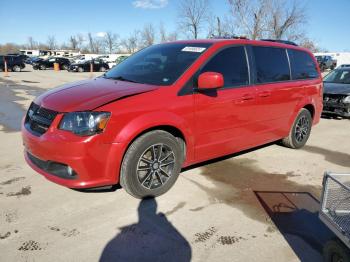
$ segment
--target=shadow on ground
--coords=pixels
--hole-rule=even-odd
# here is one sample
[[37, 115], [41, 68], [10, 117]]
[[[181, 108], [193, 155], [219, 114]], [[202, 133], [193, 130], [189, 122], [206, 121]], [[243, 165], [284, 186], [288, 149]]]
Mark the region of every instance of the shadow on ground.
[[301, 261], [322, 261], [322, 256], [321, 256], [323, 247], [328, 240], [333, 238], [334, 234], [321, 222], [318, 216], [318, 211], [320, 207], [319, 201], [311, 194], [307, 192], [290, 192], [268, 191], [256, 191], [255, 194], [261, 204], [273, 222], [290, 246]]
[[326, 158], [324, 159], [334, 164], [339, 165], [345, 167], [350, 167], [350, 156], [349, 154], [337, 151], [335, 151], [315, 146], [307, 145], [302, 149], [308, 152], [317, 154], [322, 155]]
[[333, 233], [319, 220], [318, 215], [320, 204], [317, 199], [320, 195], [322, 187], [304, 184], [295, 182], [292, 178], [304, 175], [295, 172], [279, 173], [270, 173], [259, 167], [256, 160], [245, 158], [237, 158], [224, 161], [217, 161], [200, 167], [202, 175], [208, 178], [211, 182], [210, 186], [197, 181], [189, 176], [183, 176], [208, 194], [209, 203], [204, 206], [199, 206], [191, 211], [199, 211], [211, 205], [219, 203], [223, 203], [239, 209], [248, 217], [266, 224], [268, 233], [280, 232], [295, 253], [301, 261], [322, 261], [322, 249], [327, 240], [334, 237]]
[[192, 254], [190, 245], [187, 241], [168, 220], [163, 213], [157, 213], [157, 204], [154, 198], [141, 200], [138, 209], [138, 213], [139, 219], [138, 223], [129, 225], [120, 229], [120, 233], [115, 236], [105, 247], [100, 258], [100, 262], [109, 261], [169, 261], [186, 262], [191, 260]]

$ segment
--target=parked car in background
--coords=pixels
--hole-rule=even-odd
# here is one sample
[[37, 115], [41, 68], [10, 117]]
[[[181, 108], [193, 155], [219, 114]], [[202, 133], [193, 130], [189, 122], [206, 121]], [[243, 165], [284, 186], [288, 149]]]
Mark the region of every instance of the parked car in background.
[[108, 63], [109, 67], [111, 68], [120, 63], [129, 57], [129, 55], [123, 55], [121, 56], [120, 56], [113, 62]]
[[108, 70], [109, 68], [108, 64], [102, 60], [96, 59], [98, 60], [93, 60], [77, 63], [71, 64], [68, 69], [68, 71], [77, 72], [83, 72], [90, 71], [91, 69], [91, 63], [93, 66], [93, 71], [96, 72], [104, 72]]
[[321, 70], [322, 71], [324, 71], [328, 69], [333, 70], [335, 67], [336, 69], [337, 61], [335, 60], [330, 56], [324, 55], [326, 56], [316, 56], [316, 59], [318, 63]]
[[18, 56], [12, 55], [6, 55], [4, 56], [0, 56], [0, 71], [4, 71], [5, 69], [5, 60], [6, 62], [8, 71], [20, 72], [21, 70], [25, 68], [25, 64], [22, 58]]
[[40, 60], [38, 60], [32, 63], [33, 67], [33, 69], [38, 70], [38, 69], [43, 70], [50, 69], [54, 67], [54, 63], [58, 63], [61, 70], [66, 70], [69, 68], [70, 64], [70, 63], [69, 59], [61, 57], [49, 57], [51, 58]]
[[339, 67], [331, 72], [326, 76], [324, 78], [324, 95], [323, 102], [324, 106], [323, 111], [324, 114], [329, 114], [346, 118], [350, 118], [350, 67]]
[[24, 61], [27, 65], [28, 64], [32, 65], [33, 63], [38, 61], [43, 60], [43, 58], [32, 56], [34, 57], [30, 57], [28, 58]]
[[136, 53], [119, 65], [99, 77], [66, 85], [57, 91], [53, 89], [37, 97], [29, 108], [22, 125], [22, 134], [26, 161], [35, 170], [51, 181], [70, 188], [86, 188], [106, 186], [120, 183], [127, 192], [138, 198], [158, 196], [168, 191], [178, 178], [181, 168], [275, 141], [281, 141], [285, 146], [296, 149], [304, 146], [308, 139], [313, 125], [319, 122], [322, 109], [322, 78], [315, 59], [309, 50], [297, 46], [275, 42], [240, 39], [208, 39], [172, 42], [150, 46]]
[[24, 61], [30, 57], [28, 56], [23, 54], [15, 53], [9, 53], [11, 54], [7, 54], [7, 56], [14, 56], [18, 57], [18, 58], [23, 60]]
[[80, 63], [90, 60], [91, 59], [87, 59], [85, 55], [79, 55], [69, 58], [71, 62], [71, 64]]

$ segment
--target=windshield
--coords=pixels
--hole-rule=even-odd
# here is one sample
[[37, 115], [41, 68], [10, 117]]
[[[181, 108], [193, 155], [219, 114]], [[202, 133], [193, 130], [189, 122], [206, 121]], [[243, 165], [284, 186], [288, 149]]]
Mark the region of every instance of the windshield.
[[324, 82], [337, 83], [350, 84], [350, 68], [348, 69], [337, 69], [331, 72], [326, 76], [324, 78]]
[[140, 51], [129, 57], [109, 71], [104, 76], [105, 78], [118, 79], [123, 81], [127, 81], [139, 83], [158, 85], [172, 85], [184, 72], [211, 44], [207, 43], [186, 43], [188, 44], [180, 43], [170, 43], [168, 44], [162, 44], [151, 46]]

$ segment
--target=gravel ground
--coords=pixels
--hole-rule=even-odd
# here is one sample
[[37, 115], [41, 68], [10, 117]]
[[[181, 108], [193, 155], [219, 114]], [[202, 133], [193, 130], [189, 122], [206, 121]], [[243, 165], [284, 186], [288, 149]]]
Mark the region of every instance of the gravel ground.
[[122, 188], [109, 191], [89, 192], [74, 191], [49, 182], [28, 167], [23, 158], [23, 148], [19, 131], [21, 118], [33, 98], [48, 89], [65, 83], [90, 77], [90, 73], [77, 73], [46, 71], [32, 71], [30, 67], [25, 72], [10, 73], [10, 77], [0, 77], [0, 243], [1, 261], [199, 261], [321, 261], [321, 251], [325, 241], [333, 235], [318, 219], [319, 200], [323, 174], [327, 169], [336, 172], [350, 172], [350, 120], [324, 119], [313, 129], [309, 142], [302, 150], [293, 150], [272, 144], [212, 162], [196, 166], [183, 171], [174, 187], [166, 194], [154, 200], [138, 200], [131, 197]]

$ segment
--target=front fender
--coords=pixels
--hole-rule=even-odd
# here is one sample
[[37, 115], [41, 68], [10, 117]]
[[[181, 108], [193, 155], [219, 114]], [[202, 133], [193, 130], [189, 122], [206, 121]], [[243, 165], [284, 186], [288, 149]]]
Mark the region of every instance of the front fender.
[[194, 139], [193, 132], [188, 123], [182, 118], [175, 114], [171, 112], [166, 111], [164, 112], [152, 112], [139, 116], [135, 118], [129, 122], [119, 131], [114, 139], [114, 143], [126, 143], [130, 144], [136, 137], [145, 131], [151, 129], [158, 127], [164, 126], [171, 127], [178, 129], [183, 135], [185, 139], [186, 145], [186, 159], [185, 164], [191, 162], [194, 156]]

